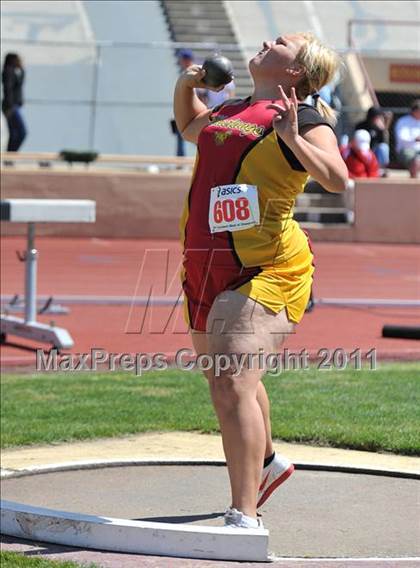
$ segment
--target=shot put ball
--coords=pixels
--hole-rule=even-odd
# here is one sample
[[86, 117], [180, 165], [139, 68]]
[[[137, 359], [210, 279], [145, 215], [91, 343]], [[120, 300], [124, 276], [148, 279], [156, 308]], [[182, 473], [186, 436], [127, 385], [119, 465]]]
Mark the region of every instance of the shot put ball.
[[213, 56], [205, 60], [202, 67], [206, 72], [203, 82], [210, 87], [220, 87], [221, 85], [225, 85], [231, 82], [233, 78], [233, 67], [231, 61], [227, 58], [223, 56]]

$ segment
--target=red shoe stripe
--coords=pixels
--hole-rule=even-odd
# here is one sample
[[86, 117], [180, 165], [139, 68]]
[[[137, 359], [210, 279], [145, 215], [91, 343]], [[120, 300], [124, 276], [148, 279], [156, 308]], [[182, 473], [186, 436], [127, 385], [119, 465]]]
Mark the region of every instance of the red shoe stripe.
[[288, 479], [295, 469], [292, 463], [287, 470], [278, 478], [269, 485], [259, 500], [257, 504], [257, 508], [261, 507], [274, 491], [278, 487], [285, 481]]

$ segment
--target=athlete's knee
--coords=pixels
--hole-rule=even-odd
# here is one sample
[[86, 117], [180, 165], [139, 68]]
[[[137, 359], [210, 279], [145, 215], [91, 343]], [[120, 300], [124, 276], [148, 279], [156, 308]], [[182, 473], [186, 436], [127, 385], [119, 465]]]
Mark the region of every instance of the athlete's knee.
[[242, 397], [246, 394], [247, 390], [245, 386], [243, 377], [235, 376], [234, 369], [230, 369], [219, 374], [219, 376], [213, 376], [209, 383], [212, 397], [214, 403], [220, 410], [229, 411], [236, 407]]
[[238, 391], [234, 388], [228, 387], [225, 385], [221, 386], [220, 383], [215, 385], [212, 382], [211, 387], [210, 385], [212, 398], [214, 404], [219, 411], [226, 412], [230, 412], [239, 404], [240, 398]]

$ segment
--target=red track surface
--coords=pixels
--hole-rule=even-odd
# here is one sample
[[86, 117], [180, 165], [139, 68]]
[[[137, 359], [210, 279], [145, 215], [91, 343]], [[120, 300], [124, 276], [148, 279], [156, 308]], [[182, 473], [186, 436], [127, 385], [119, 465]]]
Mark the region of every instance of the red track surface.
[[[178, 273], [180, 262], [180, 247], [177, 242], [167, 241], [39, 238], [36, 244], [40, 254], [38, 269], [38, 295], [148, 296], [152, 285], [154, 296], [176, 296], [180, 291]], [[316, 270], [314, 291], [317, 298], [341, 298], [420, 299], [420, 251], [418, 246], [345, 243], [315, 243]], [[130, 306], [70, 305], [70, 315], [40, 316], [39, 320], [48, 322], [54, 319], [57, 326], [66, 327], [75, 341], [73, 352], [84, 353], [95, 347], [116, 353], [157, 353], [174, 354], [178, 349], [192, 346], [182, 318], [182, 307], [177, 307], [171, 317], [172, 307], [150, 307], [145, 319], [145, 308], [136, 307], [130, 313]], [[359, 348], [365, 352], [373, 348], [377, 349], [378, 359], [420, 359], [420, 342], [415, 340], [389, 339], [380, 337], [383, 324], [420, 325], [420, 308], [372, 308], [324, 307], [318, 306], [312, 313], [306, 314], [296, 333], [288, 339], [286, 346], [293, 353], [305, 348], [314, 355], [321, 348], [353, 350]], [[1, 286], [2, 294], [24, 293], [24, 264], [17, 260], [15, 251], [25, 249], [25, 239], [16, 237], [2, 238], [2, 259]], [[30, 364], [35, 360], [34, 353], [6, 345], [2, 348], [1, 361], [3, 366]], [[15, 343], [25, 343], [18, 338], [9, 338]]]

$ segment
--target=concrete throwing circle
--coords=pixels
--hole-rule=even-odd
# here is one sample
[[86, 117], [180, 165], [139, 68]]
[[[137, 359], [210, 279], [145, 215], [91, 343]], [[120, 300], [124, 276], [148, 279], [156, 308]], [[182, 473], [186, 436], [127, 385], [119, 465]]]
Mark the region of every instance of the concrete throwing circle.
[[[331, 557], [415, 557], [420, 555], [420, 527], [418, 521], [418, 501], [420, 485], [417, 476], [405, 478], [364, 472], [322, 471], [300, 466], [287, 482], [277, 490], [261, 509], [265, 528], [269, 530], [269, 550], [277, 557], [304, 557], [308, 558]], [[214, 527], [223, 525], [223, 512], [230, 503], [227, 469], [221, 462], [199, 463], [144, 462], [136, 465], [116, 464], [103, 464], [96, 468], [59, 470], [14, 476], [2, 480], [2, 497], [7, 500], [62, 511], [156, 523], [184, 524]]]

